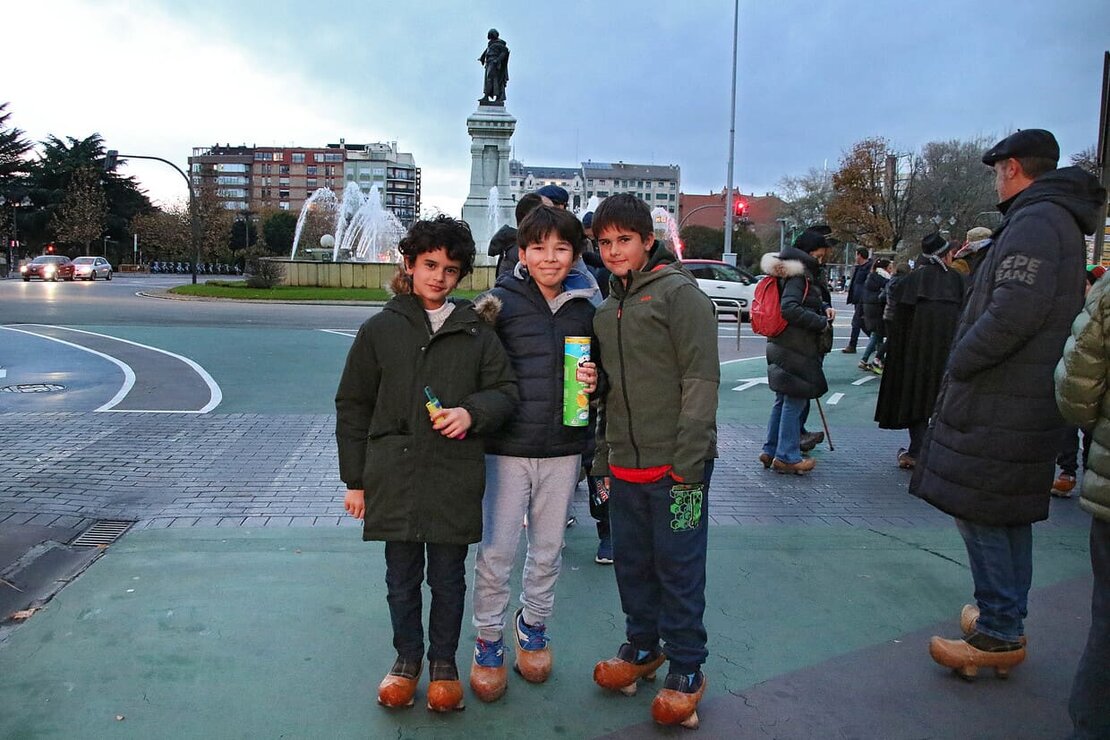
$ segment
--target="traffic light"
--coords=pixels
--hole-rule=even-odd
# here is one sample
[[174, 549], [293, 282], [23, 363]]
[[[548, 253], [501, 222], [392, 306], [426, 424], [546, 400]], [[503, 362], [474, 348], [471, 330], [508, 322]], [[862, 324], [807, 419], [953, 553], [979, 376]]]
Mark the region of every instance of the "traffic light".
[[118, 150], [108, 150], [106, 153], [103, 165], [103, 172], [109, 172], [114, 171], [118, 162]]
[[47, 254], [54, 254], [55, 252], [55, 245], [52, 243], [48, 244], [47, 243], [45, 250]]
[[733, 202], [733, 211], [736, 218], [741, 219], [747, 216], [748, 203], [745, 198], [736, 197]]

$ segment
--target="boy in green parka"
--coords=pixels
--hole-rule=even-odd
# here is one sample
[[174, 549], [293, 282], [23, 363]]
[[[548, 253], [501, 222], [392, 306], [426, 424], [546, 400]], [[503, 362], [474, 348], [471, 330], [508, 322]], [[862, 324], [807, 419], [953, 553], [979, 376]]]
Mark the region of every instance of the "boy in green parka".
[[[421, 669], [424, 647], [421, 601], [425, 567], [432, 596], [428, 633], [429, 674], [428, 708], [439, 712], [464, 708], [455, 660], [465, 602], [465, 561], [469, 544], [481, 540], [484, 481], [484, 434], [498, 428], [512, 412], [518, 397], [511, 367], [494, 330], [478, 318], [469, 300], [447, 301], [447, 296], [472, 269], [476, 248], [468, 226], [461, 221], [443, 216], [415, 223], [398, 246], [404, 262], [393, 284], [396, 295], [361, 327], [348, 356], [336, 397], [336, 433], [341, 478], [346, 485], [345, 511], [364, 522], [363, 540], [385, 540], [387, 597], [398, 658], [379, 686], [378, 703], [388, 707], [412, 706]], [[440, 405], [428, 403], [433, 395]]]

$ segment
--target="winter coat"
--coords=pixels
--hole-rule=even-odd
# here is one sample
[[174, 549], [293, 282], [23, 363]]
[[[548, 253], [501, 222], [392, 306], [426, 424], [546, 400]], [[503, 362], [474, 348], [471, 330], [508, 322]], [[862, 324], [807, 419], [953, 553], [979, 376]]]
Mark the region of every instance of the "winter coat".
[[713, 306], [690, 273], [657, 241], [643, 270], [629, 274], [628, 283], [613, 275], [609, 296], [599, 307], [593, 321], [600, 364], [606, 389], [599, 406], [597, 449], [591, 475], [607, 476], [610, 462], [621, 467], [639, 469], [670, 465], [675, 475], [689, 483], [702, 481], [705, 461], [716, 457], [716, 416], [720, 372], [716, 322]]
[[557, 309], [553, 312], [536, 284], [524, 269], [519, 269], [516, 274], [503, 276], [497, 280], [496, 287], [475, 302], [479, 314], [493, 325], [507, 353], [517, 380], [519, 402], [509, 421], [485, 440], [487, 454], [535, 458], [557, 457], [584, 453], [588, 432], [587, 427], [571, 427], [563, 424], [564, 339], [569, 336], [592, 337], [595, 308], [589, 300], [597, 291], [582, 273], [572, 270], [564, 284], [564, 292], [556, 298]]
[[847, 304], [853, 304], [862, 303], [867, 276], [871, 272], [872, 264], [872, 260], [867, 261], [854, 267], [851, 280], [848, 291]]
[[868, 333], [882, 330], [882, 326], [884, 302], [881, 297], [882, 291], [890, 278], [890, 273], [884, 269], [880, 268], [869, 273], [865, 283], [862, 303], [864, 314], [864, 328]]
[[511, 274], [519, 260], [519, 250], [517, 244], [517, 229], [506, 224], [496, 232], [490, 240], [487, 252], [488, 256], [494, 256], [498, 258], [496, 270], [497, 276]]
[[766, 352], [769, 386], [772, 391], [794, 397], [810, 399], [824, 395], [828, 388], [822, 365], [823, 357], [823, 341], [829, 326], [819, 285], [820, 265], [812, 256], [788, 245], [779, 254], [769, 253], [764, 255], [761, 261], [762, 271], [779, 279], [781, 313], [788, 326], [779, 335], [767, 338]]
[[965, 290], [963, 275], [933, 259], [923, 256], [915, 269], [906, 276], [891, 281], [888, 288], [894, 311], [887, 338], [888, 342], [875, 416], [880, 427], [886, 429], [902, 429], [927, 420], [932, 414], [962, 309]]
[[[439, 331], [433, 335], [425, 312], [415, 296], [399, 294], [362, 325], [351, 347], [336, 396], [336, 433], [341, 478], [349, 490], [365, 489], [364, 540], [409, 541], [467, 545], [482, 539], [482, 498], [485, 484], [484, 437], [501, 426], [514, 410], [517, 392], [509, 362], [493, 328], [479, 320], [469, 301], [460, 300]], [[463, 407], [472, 415], [472, 425], [464, 439], [449, 439], [433, 429], [425, 403], [424, 387], [430, 387], [445, 408]]]
[[1053, 374], [1072, 321], [1082, 305], [1085, 280], [1085, 234], [1093, 233], [1106, 194], [1095, 178], [1075, 166], [1046, 173], [1000, 207], [1005, 217], [977, 270], [956, 335], [934, 415], [911, 484], [911, 492], [953, 516], [983, 525], [1002, 526], [1025, 524], [1047, 518], [1054, 463], [1064, 425], [1054, 399]]
[[1089, 292], [1084, 309], [1073, 322], [1071, 337], [1067, 340], [1063, 356], [1055, 370], [1056, 399], [1059, 409], [1066, 420], [1087, 430], [1093, 430], [1090, 453], [1086, 462], [1081, 491], [1080, 506], [1096, 517], [1110, 522], [1110, 412], [1110, 396], [1107, 392], [1110, 378], [1110, 281], [1100, 280]]

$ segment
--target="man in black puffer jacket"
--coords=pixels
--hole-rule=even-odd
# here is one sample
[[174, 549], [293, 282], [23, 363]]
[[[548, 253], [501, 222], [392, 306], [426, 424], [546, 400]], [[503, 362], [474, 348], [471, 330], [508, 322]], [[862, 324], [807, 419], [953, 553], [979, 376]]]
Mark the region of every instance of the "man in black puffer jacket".
[[1024, 660], [1024, 622], [1032, 573], [1032, 523], [1048, 518], [1055, 455], [1064, 426], [1054, 400], [1053, 371], [1084, 297], [1085, 235], [1095, 230], [1106, 194], [1095, 178], [1077, 167], [1056, 169], [1060, 148], [1050, 131], [1031, 129], [1016, 132], [987, 151], [982, 162], [993, 167], [1003, 218], [977, 271], [955, 337], [936, 406], [909, 490], [955, 518], [968, 552], [978, 605], [966, 605], [960, 619], [966, 635], [962, 640], [931, 639], [930, 654], [939, 663], [970, 677], [982, 665], [1003, 673]]
[[824, 395], [828, 389], [822, 365], [824, 351], [821, 340], [832, 322], [832, 309], [826, 309], [821, 288], [821, 263], [830, 252], [826, 237], [817, 231], [807, 230], [800, 235], [792, 247], [787, 247], [777, 254], [769, 253], [762, 258], [761, 267], [764, 273], [779, 277], [781, 314], [788, 325], [779, 335], [767, 338], [768, 383], [776, 398], [768, 425], [767, 438], [759, 459], [765, 468], [772, 468], [778, 472], [803, 474], [814, 468], [816, 462], [811, 458], [803, 458], [799, 445], [802, 412], [809, 400]]

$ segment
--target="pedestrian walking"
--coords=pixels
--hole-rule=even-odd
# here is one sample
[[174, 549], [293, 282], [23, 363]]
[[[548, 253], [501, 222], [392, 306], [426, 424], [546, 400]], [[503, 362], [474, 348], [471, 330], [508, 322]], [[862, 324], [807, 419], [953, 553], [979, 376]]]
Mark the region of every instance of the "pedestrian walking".
[[1060, 148], [1051, 132], [1028, 128], [1008, 136], [985, 153], [982, 161], [993, 168], [1003, 219], [977, 269], [957, 331], [938, 401], [909, 490], [954, 518], [967, 548], [976, 601], [962, 612], [963, 639], [932, 638], [929, 651], [935, 661], [970, 678], [983, 666], [1003, 675], [1025, 659], [1024, 628], [1032, 569], [1032, 523], [1047, 519], [1055, 456], [1063, 424], [1054, 399], [1053, 374], [1072, 321], [1083, 303], [1085, 239], [1096, 228], [1106, 193], [1095, 178], [1078, 167], [1056, 168]]
[[[509, 422], [486, 438], [486, 487], [482, 503], [484, 527], [475, 562], [473, 620], [477, 633], [469, 684], [478, 697], [487, 702], [498, 700], [507, 689], [507, 670], [504, 658], [506, 615], [509, 600], [510, 580], [522, 532], [521, 521], [528, 519], [520, 604], [509, 628], [515, 668], [525, 680], [538, 684], [547, 680], [553, 665], [546, 625], [554, 609], [556, 582], [560, 572], [567, 519], [581, 467], [590, 427], [564, 424], [564, 346], [567, 337], [592, 338], [594, 309], [591, 299], [597, 290], [592, 280], [572, 267], [583, 249], [584, 237], [578, 218], [566, 210], [543, 206], [533, 210], [519, 225], [518, 244], [523, 261], [514, 274], [501, 276], [493, 289], [475, 303], [480, 314], [492, 323], [509, 357], [517, 382], [520, 401]], [[593, 363], [580, 370], [591, 394], [596, 388], [596, 368]]]
[[609, 507], [615, 574], [625, 619], [626, 639], [614, 657], [596, 664], [593, 680], [605, 689], [634, 692], [638, 679], [650, 677], [669, 658], [668, 674], [651, 707], [656, 723], [697, 726], [697, 707], [707, 684], [701, 668], [708, 654], [704, 621], [709, 488], [716, 451], [716, 415], [720, 371], [716, 323], [712, 305], [690, 273], [655, 239], [649, 205], [629, 193], [607, 197], [594, 213], [593, 225], [603, 259], [612, 276], [609, 296], [597, 311], [593, 324], [599, 347], [603, 388], [593, 475], [607, 477], [610, 485]]
[[767, 253], [761, 260], [762, 271], [778, 280], [781, 315], [787, 326], [781, 333], [767, 339], [766, 351], [769, 387], [776, 395], [768, 423], [766, 440], [759, 458], [764, 467], [783, 473], [805, 474], [816, 466], [813, 458], [803, 458], [800, 447], [801, 417], [810, 399], [819, 398], [829, 390], [823, 369], [823, 360], [835, 312], [827, 306], [821, 290], [821, 265], [831, 251], [825, 235], [808, 229], [779, 253]]
[[404, 266], [393, 283], [394, 297], [361, 327], [350, 350], [336, 395], [336, 432], [340, 476], [346, 486], [345, 511], [363, 521], [363, 540], [385, 541], [386, 586], [396, 659], [378, 688], [378, 702], [387, 707], [411, 707], [421, 673], [424, 648], [422, 589], [425, 576], [432, 593], [428, 630], [428, 708], [440, 712], [464, 707], [455, 659], [465, 607], [465, 561], [469, 544], [481, 540], [484, 475], [483, 436], [495, 431], [512, 414], [518, 395], [509, 362], [493, 329], [480, 320], [469, 301], [447, 301], [448, 296], [473, 267], [475, 247], [468, 225], [461, 221], [442, 216], [416, 222], [399, 244]]
[[1110, 417], [1107, 390], [1110, 379], [1110, 347], [1107, 342], [1110, 331], [1110, 284], [1103, 279], [1090, 291], [1083, 311], [1073, 324], [1072, 337], [1056, 370], [1056, 400], [1064, 418], [1084, 429], [1092, 451], [1085, 469], [1081, 490], [1080, 507], [1092, 515], [1089, 543], [1094, 585], [1092, 594], [1091, 621], [1086, 646], [1074, 679], [1069, 702], [1069, 712], [1074, 728], [1073, 738], [1080, 740], [1110, 737], [1110, 585], [1110, 449], [1099, 439], [1106, 440], [1110, 431]]
[[[883, 319], [884, 301], [884, 290], [891, 277], [891, 260], [884, 258], [878, 258], [873, 261], [873, 267], [865, 282], [863, 299], [864, 327], [871, 334], [859, 365], [860, 369], [870, 371], [881, 372], [885, 355], [885, 331]], [[869, 360], [873, 354], [875, 358], [874, 365]]]
[[928, 421], [933, 412], [963, 305], [966, 285], [963, 276], [951, 268], [952, 254], [947, 241], [934, 232], [922, 240], [922, 254], [914, 268], [905, 276], [889, 283], [889, 300], [894, 305], [885, 363], [874, 417], [882, 429], [908, 429], [909, 446], [898, 450], [897, 463], [900, 468], [912, 470], [920, 453]]
[[867, 277], [871, 270], [870, 251], [864, 247], [858, 247], [856, 251], [855, 264], [848, 290], [847, 303], [854, 306], [849, 342], [847, 346], [841, 350], [844, 354], [856, 354], [859, 334], [864, 328], [863, 295]]

